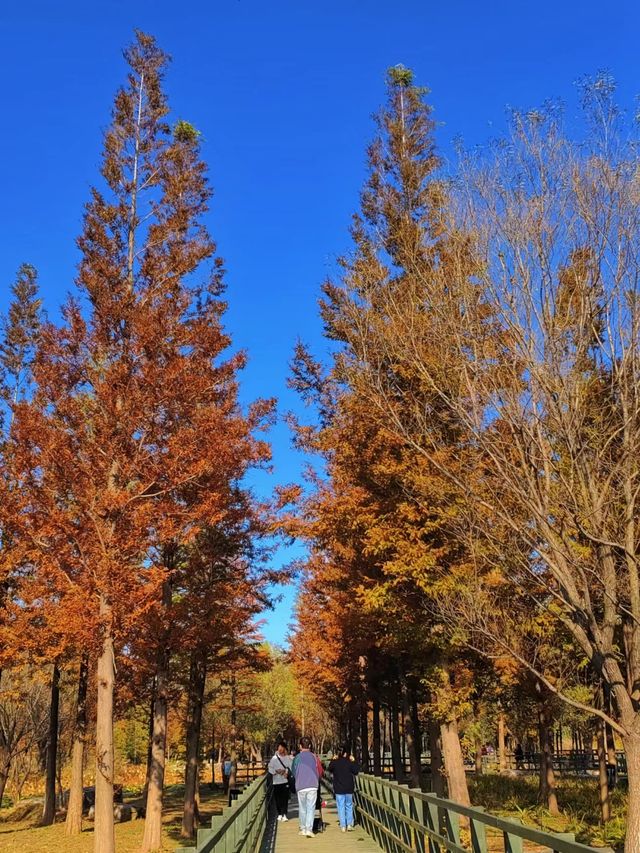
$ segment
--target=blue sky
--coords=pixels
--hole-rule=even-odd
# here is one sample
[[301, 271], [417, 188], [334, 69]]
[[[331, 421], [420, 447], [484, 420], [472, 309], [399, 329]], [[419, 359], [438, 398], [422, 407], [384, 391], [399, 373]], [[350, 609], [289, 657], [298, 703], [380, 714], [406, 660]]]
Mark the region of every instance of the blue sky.
[[[236, 345], [247, 349], [251, 358], [242, 383], [243, 399], [276, 395], [282, 413], [299, 405], [285, 385], [292, 349], [298, 336], [310, 343], [319, 355], [326, 352], [315, 307], [321, 282], [333, 270], [335, 257], [348, 247], [347, 229], [364, 175], [364, 151], [372, 132], [371, 116], [382, 100], [385, 68], [400, 62], [414, 69], [418, 83], [430, 86], [441, 153], [450, 157], [452, 139], [462, 136], [468, 144], [481, 143], [504, 128], [506, 105], [529, 107], [553, 96], [566, 99], [569, 117], [577, 113], [574, 80], [606, 67], [618, 78], [620, 104], [632, 111], [640, 88], [637, 40], [640, 6], [632, 0], [604, 5], [593, 0], [525, 3], [505, 2], [382, 2], [375, 0], [193, 0], [183, 3], [160, 1], [3, 0], [0, 6], [0, 54], [2, 66], [2, 96], [0, 240], [0, 311], [6, 307], [8, 288], [21, 261], [38, 266], [47, 309], [52, 317], [72, 285], [77, 256], [75, 242], [90, 184], [97, 179], [102, 130], [107, 126], [113, 93], [125, 74], [121, 51], [136, 27], [153, 33], [174, 59], [166, 83], [174, 113], [199, 127], [216, 192], [208, 223], [228, 266], [228, 326]], [[299, 479], [301, 461], [291, 447], [286, 426], [281, 423], [273, 430], [274, 475], [255, 479], [263, 494], [275, 483]], [[287, 589], [275, 611], [268, 615], [264, 634], [273, 642], [284, 642], [295, 590]], [[276, 557], [284, 561], [299, 552], [295, 548]]]

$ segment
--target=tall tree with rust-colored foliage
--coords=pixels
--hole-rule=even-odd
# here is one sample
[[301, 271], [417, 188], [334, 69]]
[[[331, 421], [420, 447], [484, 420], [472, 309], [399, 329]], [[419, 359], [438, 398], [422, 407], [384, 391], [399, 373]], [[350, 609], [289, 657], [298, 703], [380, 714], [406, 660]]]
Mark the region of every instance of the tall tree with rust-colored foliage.
[[[443, 265], [463, 262], [472, 269], [472, 259], [458, 252], [451, 260], [451, 237], [442, 232], [445, 193], [435, 174], [438, 164], [433, 141], [434, 123], [422, 89], [415, 86], [411, 72], [399, 66], [388, 71], [388, 100], [378, 117], [378, 134], [369, 149], [369, 176], [362, 194], [362, 203], [352, 225], [353, 253], [341, 260], [341, 282], [325, 284], [322, 310], [327, 336], [339, 343], [327, 383], [332, 402], [321, 401], [320, 410], [325, 422], [316, 436], [311, 429], [299, 432], [312, 448], [326, 455], [329, 476], [339, 504], [349, 496], [352, 506], [344, 515], [350, 534], [361, 526], [354, 544], [357, 555], [365, 555], [373, 571], [355, 587], [362, 607], [383, 617], [390, 613], [392, 641], [385, 644], [396, 654], [399, 686], [414, 693], [418, 682], [428, 683], [431, 695], [430, 709], [440, 728], [451, 797], [469, 802], [456, 720], [467, 703], [469, 688], [450, 690], [453, 659], [461, 650], [451, 647], [436, 607], [442, 592], [463, 583], [475, 565], [466, 540], [459, 532], [464, 529], [465, 493], [400, 435], [376, 408], [376, 399], [368, 385], [368, 359], [396, 383], [393, 399], [397, 417], [410, 398], [406, 391], [420, 381], [367, 345], [378, 329], [394, 327], [394, 300], [410, 290], [418, 298], [419, 283]], [[461, 473], [469, 469], [471, 459], [460, 420], [448, 416], [435, 394], [431, 398], [428, 441], [438, 442], [439, 463]], [[295, 382], [317, 394], [321, 386], [316, 367], [305, 353], [299, 353]], [[412, 653], [410, 639], [403, 629], [417, 620], [429, 641]], [[446, 373], [452, 366], [442, 363], [439, 368]], [[422, 662], [419, 667], [410, 663], [413, 657]], [[460, 686], [470, 679], [456, 678]], [[420, 309], [428, 314], [427, 302]]]
[[[246, 417], [238, 407], [236, 373], [244, 361], [242, 354], [221, 360], [229, 341], [220, 324], [225, 305], [220, 299], [222, 266], [212, 241], [201, 222], [211, 195], [199, 150], [199, 133], [184, 120], [170, 128], [162, 81], [167, 59], [152, 37], [139, 32], [125, 55], [129, 68], [128, 80], [116, 96], [111, 125], [106, 132], [102, 168], [105, 189], [93, 188], [79, 242], [78, 298], [66, 304], [62, 328], [45, 326], [34, 366], [35, 402], [19, 404], [14, 411], [15, 467], [33, 510], [24, 521], [26, 536], [41, 550], [61, 590], [68, 590], [74, 605], [67, 618], [83, 625], [90, 648], [93, 634], [97, 661], [96, 793], [95, 848], [98, 853], [113, 853], [113, 697], [118, 651], [152, 610], [162, 623], [169, 599], [177, 549], [194, 538], [199, 530], [225, 517], [229, 482], [268, 455], [268, 447], [252, 435], [271, 409], [268, 403], [257, 403]], [[159, 643], [152, 773], [143, 848], [150, 851], [161, 847], [161, 817], [166, 725], [167, 650]], [[207, 261], [211, 266], [198, 283], [195, 274]]]
[[246, 659], [251, 666], [252, 651], [257, 641], [255, 616], [271, 605], [267, 585], [283, 578], [280, 572], [264, 571], [263, 563], [269, 551], [258, 542], [266, 532], [265, 520], [248, 491], [231, 484], [227, 515], [219, 524], [203, 530], [186, 550], [174, 583], [174, 602], [171, 609], [172, 633], [172, 647], [188, 659], [185, 783], [182, 836], [188, 838], [194, 836], [198, 821], [196, 800], [200, 760], [200, 741], [207, 675], [228, 671], [230, 664]]
[[2, 372], [2, 390], [5, 401], [10, 404], [27, 395], [31, 384], [31, 368], [35, 352], [39, 330], [42, 322], [42, 304], [38, 294], [38, 272], [32, 265], [25, 263], [20, 266], [11, 289], [13, 297], [3, 324], [2, 342], [0, 346], [0, 364]]
[[[582, 86], [587, 132], [578, 140], [569, 138], [557, 105], [513, 114], [504, 143], [463, 159], [461, 174], [439, 219], [444, 238], [437, 241], [437, 263], [423, 264], [435, 247], [429, 230], [416, 243], [403, 228], [402, 252], [395, 251], [397, 201], [403, 195], [390, 191], [392, 216], [369, 233], [383, 271], [383, 287], [360, 286], [355, 263], [331, 298], [346, 321], [342, 327], [353, 354], [348, 366], [383, 424], [431, 464], [479, 509], [474, 532], [497, 547], [487, 555], [508, 584], [527, 578], [530, 605], [547, 613], [567, 632], [614, 697], [610, 713], [593, 703], [580, 709], [604, 719], [623, 738], [629, 774], [627, 853], [640, 851], [640, 576], [638, 568], [638, 466], [640, 331], [637, 143], [613, 100], [614, 82], [605, 74]], [[440, 459], [441, 435], [433, 429], [434, 417], [461, 430], [460, 453], [475, 449], [478, 457], [463, 472]], [[560, 689], [554, 677], [531, 668], [545, 688], [573, 706], [581, 704]], [[517, 545], [506, 562], [496, 539], [496, 523]]]

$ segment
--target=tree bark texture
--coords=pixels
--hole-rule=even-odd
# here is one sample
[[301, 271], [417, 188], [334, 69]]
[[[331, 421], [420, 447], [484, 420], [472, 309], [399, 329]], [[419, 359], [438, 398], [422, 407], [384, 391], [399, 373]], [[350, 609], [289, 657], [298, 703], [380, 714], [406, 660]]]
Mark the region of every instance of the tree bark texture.
[[544, 701], [540, 703], [539, 714], [540, 760], [540, 774], [539, 795], [541, 803], [546, 801], [549, 812], [554, 815], [559, 814], [555, 781], [555, 775], [553, 767], [552, 736], [552, 718], [548, 705]]
[[360, 702], [360, 730], [361, 752], [361, 766], [364, 772], [369, 772], [369, 743], [368, 720], [368, 704], [365, 698]]
[[429, 718], [428, 730], [430, 754], [431, 788], [432, 792], [440, 797], [444, 796], [444, 786], [443, 763], [440, 734], [440, 727], [435, 720]]
[[598, 720], [596, 734], [597, 740], [599, 791], [599, 800], [601, 817], [601, 821], [604, 825], [610, 818], [610, 808], [609, 791], [607, 771], [607, 755], [605, 734], [603, 721]]
[[100, 596], [100, 614], [102, 618], [103, 630], [102, 646], [97, 664], [97, 702], [95, 803], [94, 848], [95, 853], [115, 853], [115, 843], [113, 801], [113, 781], [114, 759], [113, 734], [113, 703], [115, 674], [113, 638], [112, 609], [105, 596]]
[[626, 826], [625, 853], [640, 853], [640, 735], [631, 732], [622, 739], [626, 757], [628, 777], [628, 804]]
[[147, 751], [146, 764], [145, 783], [142, 794], [142, 802], [146, 814], [147, 797], [148, 793], [152, 762], [152, 749], [154, 725], [155, 693], [156, 695], [156, 682], [154, 677], [151, 693], [151, 698], [149, 708]]
[[404, 769], [402, 765], [400, 738], [399, 711], [395, 703], [390, 706], [391, 738], [391, 748], [393, 772], [394, 779], [399, 782], [403, 780], [404, 776]]
[[166, 747], [168, 706], [169, 650], [163, 646], [158, 650], [157, 657], [156, 688], [154, 704], [153, 731], [151, 742], [151, 760], [146, 805], [145, 827], [141, 850], [145, 853], [160, 850], [162, 843], [162, 816], [164, 781], [166, 758]]
[[374, 695], [372, 706], [372, 738], [373, 760], [373, 774], [380, 777], [382, 771], [381, 754], [382, 750], [381, 745], [380, 716], [380, 702], [378, 696]]
[[457, 721], [455, 718], [443, 722], [440, 727], [444, 763], [447, 780], [449, 798], [462, 805], [470, 806], [470, 801]]
[[199, 652], [193, 652], [191, 657], [189, 691], [189, 705], [186, 738], [186, 755], [184, 804], [181, 835], [185, 838], [190, 838], [194, 836], [198, 820], [197, 805], [197, 798], [200, 738], [204, 695], [206, 676], [206, 658], [204, 654]]
[[501, 710], [498, 717], [498, 748], [499, 768], [499, 772], [502, 773], [506, 772], [507, 768], [505, 734], [505, 716], [503, 711]]
[[59, 688], [60, 672], [57, 662], [53, 666], [51, 685], [49, 719], [49, 725], [46, 752], [46, 766], [45, 793], [42, 820], [42, 825], [47, 826], [54, 823], [56, 810], [56, 772], [58, 745], [59, 715], [59, 706], [60, 692]]
[[421, 780], [420, 751], [419, 743], [420, 737], [420, 732], [415, 730], [417, 714], [414, 714], [411, 705], [416, 703], [416, 697], [415, 690], [411, 690], [408, 686], [404, 685], [402, 695], [403, 727], [405, 735], [409, 760], [409, 782], [412, 787], [419, 788]]
[[81, 833], [82, 829], [84, 755], [85, 750], [87, 719], [88, 657], [83, 656], [79, 669], [76, 715], [73, 740], [72, 755], [72, 767], [69, 798], [65, 826], [66, 835], [76, 835]]
[[9, 775], [10, 767], [10, 761], [4, 758], [0, 767], [0, 809], [2, 805], [2, 801]]

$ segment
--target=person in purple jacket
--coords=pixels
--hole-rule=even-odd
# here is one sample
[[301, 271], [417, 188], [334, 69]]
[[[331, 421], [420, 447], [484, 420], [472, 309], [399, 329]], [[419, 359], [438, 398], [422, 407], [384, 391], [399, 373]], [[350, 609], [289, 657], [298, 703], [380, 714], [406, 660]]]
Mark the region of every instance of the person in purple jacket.
[[322, 776], [322, 766], [318, 758], [312, 751], [310, 738], [302, 737], [299, 743], [300, 751], [293, 761], [292, 771], [294, 776], [299, 808], [299, 819], [300, 827], [299, 836], [314, 837], [313, 830], [313, 824], [320, 777]]

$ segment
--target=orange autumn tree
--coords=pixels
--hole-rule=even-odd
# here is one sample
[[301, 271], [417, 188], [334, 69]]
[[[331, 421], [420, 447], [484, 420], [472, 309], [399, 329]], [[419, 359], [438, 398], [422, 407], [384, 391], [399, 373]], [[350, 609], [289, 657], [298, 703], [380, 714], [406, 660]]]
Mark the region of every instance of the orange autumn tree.
[[[393, 725], [392, 750], [396, 772], [401, 774], [399, 741], [400, 717], [406, 737], [413, 784], [420, 783], [421, 716], [428, 716], [430, 739], [443, 741], [450, 791], [464, 801], [467, 797], [457, 720], [468, 704], [471, 687], [469, 671], [462, 649], [452, 646], [443, 621], [437, 616], [439, 595], [456, 581], [456, 571], [464, 579], [466, 564], [449, 518], [452, 512], [446, 484], [429, 472], [413, 452], [380, 428], [357, 392], [338, 381], [338, 370], [323, 378], [321, 367], [300, 347], [296, 358], [294, 384], [317, 408], [320, 424], [317, 428], [297, 426], [297, 439], [306, 449], [324, 457], [327, 479], [314, 478], [312, 493], [300, 503], [298, 512], [289, 523], [291, 532], [307, 541], [311, 549], [298, 608], [292, 655], [300, 662], [300, 675], [313, 684], [331, 685], [331, 692], [356, 703], [364, 761], [368, 742], [368, 700], [372, 705], [373, 770], [379, 770], [381, 700], [390, 710]], [[433, 745], [435, 784], [440, 780], [439, 750]], [[455, 674], [456, 689], [450, 689], [449, 678]]]
[[[369, 174], [352, 228], [353, 252], [341, 261], [341, 281], [325, 284], [322, 311], [327, 336], [337, 343], [324, 398], [316, 367], [303, 354], [295, 382], [318, 395], [321, 425], [317, 434], [308, 428], [299, 433], [310, 449], [323, 455], [337, 500], [332, 509], [321, 510], [329, 535], [341, 502], [348, 498], [352, 505], [344, 515], [345, 529], [334, 524], [334, 541], [347, 529], [349, 537], [360, 527], [353, 544], [360, 563], [364, 554], [373, 570], [352, 587], [357, 604], [382, 619], [385, 629], [378, 644], [381, 656], [396, 659], [394, 680], [400, 690], [415, 693], [420, 685], [428, 690], [428, 712], [437, 722], [444, 749], [450, 797], [469, 802], [458, 731], [458, 718], [467, 711], [472, 691], [472, 663], [465, 661], [465, 651], [453, 640], [439, 612], [439, 600], [464, 584], [478, 566], [467, 531], [468, 504], [460, 481], [477, 467], [477, 456], [459, 419], [452, 418], [435, 393], [424, 406], [429, 419], [422, 441], [438, 448], [430, 459], [395, 430], [394, 418], [401, 417], [421, 379], [385, 358], [372, 344], [380, 328], [392, 334], [395, 299], [410, 293], [418, 301], [420, 283], [444, 267], [459, 275], [472, 275], [475, 266], [464, 235], [443, 233], [445, 194], [436, 172], [431, 110], [407, 68], [391, 68], [388, 77], [388, 101], [378, 117], [378, 134], [369, 149]], [[381, 410], [369, 385], [370, 361], [393, 385], [388, 409]], [[432, 367], [455, 378], [455, 364], [443, 362]], [[312, 532], [320, 552], [327, 546]], [[427, 360], [430, 354], [426, 341], [421, 342]], [[415, 643], [416, 629], [425, 642]], [[455, 476], [443, 476], [443, 466]], [[428, 316], [427, 303], [420, 309]], [[456, 691], [450, 688], [455, 675]]]
[[223, 521], [202, 531], [186, 550], [175, 579], [173, 604], [171, 610], [171, 646], [189, 662], [184, 666], [187, 695], [185, 789], [182, 828], [183, 837], [192, 838], [198, 823], [197, 796], [202, 721], [207, 675], [228, 672], [234, 662], [246, 660], [248, 666], [255, 659], [257, 668], [262, 666], [260, 656], [253, 653], [258, 639], [255, 621], [259, 613], [272, 605], [267, 585], [281, 579], [281, 573], [265, 569], [263, 564], [270, 551], [261, 542], [266, 532], [265, 518], [248, 491], [233, 485], [228, 498], [228, 511]]
[[[199, 133], [184, 120], [170, 126], [162, 81], [168, 59], [151, 36], [139, 32], [125, 55], [130, 71], [114, 102], [111, 127], [106, 131], [102, 167], [103, 189], [94, 188], [86, 208], [76, 297], [66, 304], [62, 328], [45, 326], [34, 367], [35, 402], [17, 405], [13, 427], [15, 454], [12, 465], [32, 511], [20, 521], [25, 535], [69, 599], [68, 622], [82, 626], [97, 655], [96, 798], [95, 851], [113, 853], [113, 704], [117, 657], [128, 638], [137, 635], [152, 610], [162, 619], [169, 599], [177, 549], [226, 515], [229, 482], [266, 457], [269, 448], [252, 436], [271, 406], [259, 403], [245, 417], [238, 406], [235, 374], [243, 363], [242, 355], [221, 359], [230, 342], [220, 325], [225, 304], [220, 300], [222, 267], [202, 220], [211, 195], [199, 150]], [[166, 725], [166, 694], [159, 690], [154, 715], [153, 764], [143, 848], [151, 851], [161, 846], [161, 817]], [[166, 681], [169, 661], [163, 648], [158, 649], [158, 674]]]

